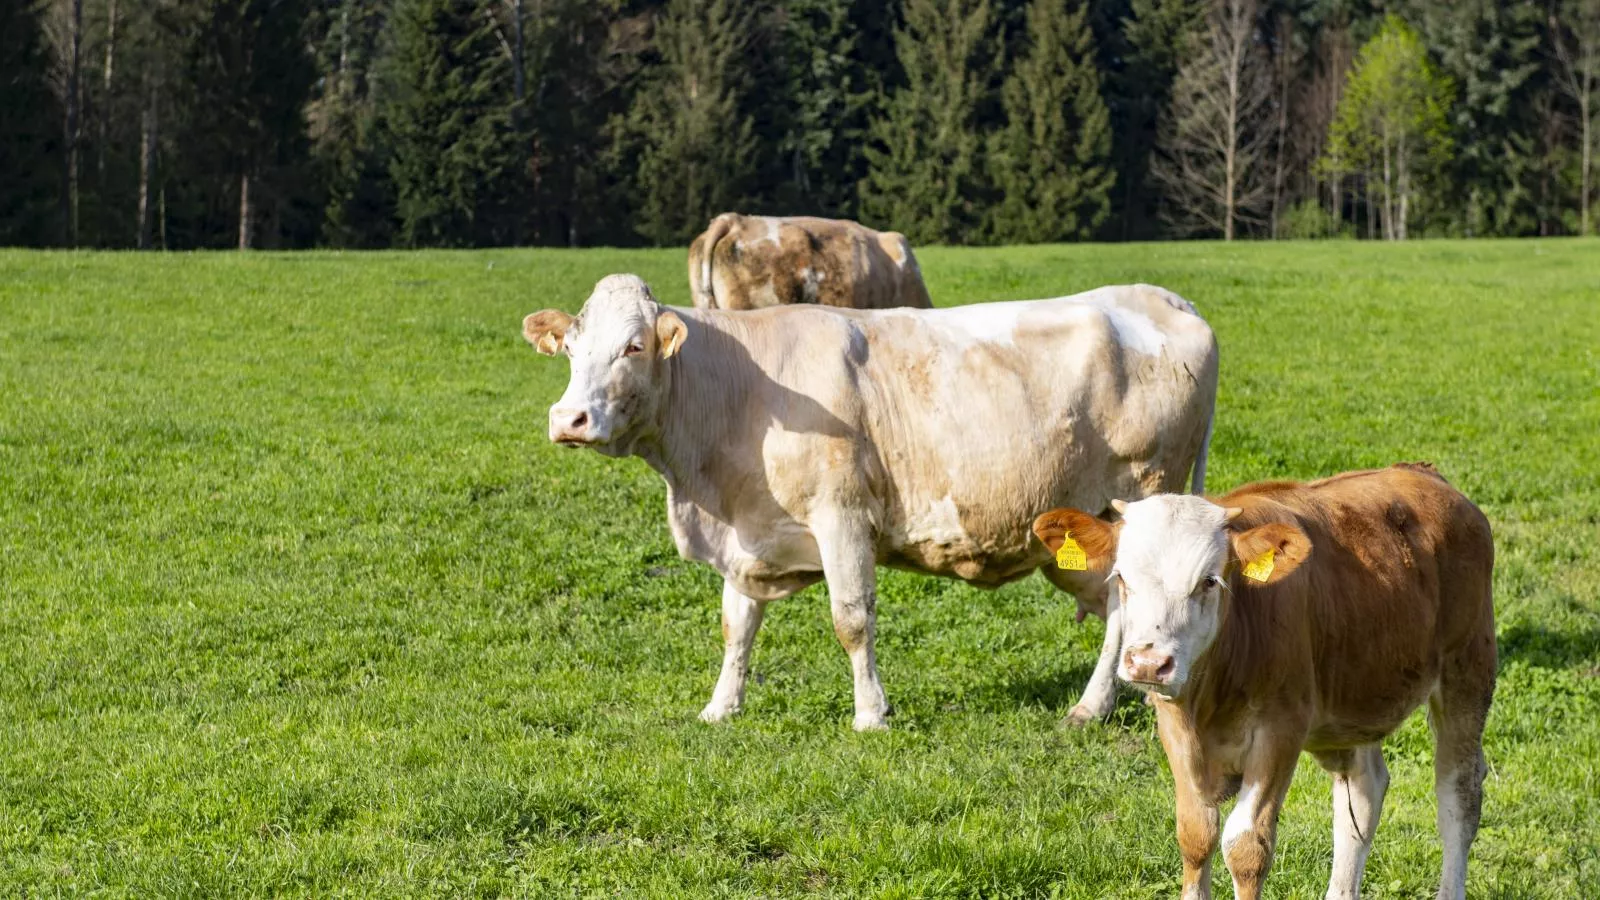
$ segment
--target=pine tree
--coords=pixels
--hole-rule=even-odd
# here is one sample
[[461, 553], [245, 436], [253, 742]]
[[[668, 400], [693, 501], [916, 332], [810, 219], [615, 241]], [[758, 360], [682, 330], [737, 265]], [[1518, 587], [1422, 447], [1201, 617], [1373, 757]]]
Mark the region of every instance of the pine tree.
[[788, 167], [783, 176], [791, 189], [781, 198], [798, 207], [822, 215], [854, 218], [857, 203], [856, 184], [867, 173], [866, 158], [862, 149], [883, 79], [861, 59], [860, 37], [851, 18], [855, 0], [790, 0], [784, 7], [785, 19], [781, 45], [787, 52], [787, 80], [781, 87], [793, 107], [779, 148]]
[[895, 92], [871, 127], [872, 143], [866, 151], [873, 168], [860, 186], [862, 215], [871, 225], [903, 231], [914, 243], [968, 243], [980, 237], [987, 202], [978, 114], [991, 93], [998, 62], [993, 31], [993, 17], [988, 0], [907, 0], [905, 26], [896, 33], [896, 50], [905, 72], [905, 85]]
[[1331, 131], [1324, 166], [1341, 171], [1358, 171], [1380, 186], [1384, 234], [1388, 239], [1406, 239], [1412, 204], [1422, 180], [1449, 158], [1450, 142], [1447, 119], [1452, 90], [1448, 80], [1435, 70], [1417, 33], [1397, 17], [1389, 16], [1378, 33], [1360, 49]]
[[1157, 143], [1161, 112], [1167, 107], [1180, 62], [1180, 52], [1185, 36], [1193, 30], [1205, 7], [1202, 0], [1130, 0], [1123, 15], [1121, 3], [1096, 4], [1099, 13], [1098, 40], [1107, 81], [1106, 95], [1111, 112], [1113, 135], [1113, 164], [1118, 176], [1113, 196], [1115, 219], [1106, 229], [1107, 236], [1123, 239], [1152, 239], [1160, 235], [1158, 213], [1161, 187], [1149, 177], [1149, 164]]
[[1537, 78], [1542, 10], [1533, 0], [1458, 0], [1447, 5], [1424, 0], [1412, 0], [1417, 10], [1410, 18], [1417, 24], [1424, 43], [1460, 94], [1449, 113], [1454, 154], [1448, 165], [1449, 187], [1440, 195], [1440, 202], [1453, 209], [1457, 229], [1475, 236], [1531, 234], [1536, 232], [1535, 185], [1541, 163], [1536, 145], [1535, 93], [1543, 88]]
[[388, 171], [391, 152], [381, 120], [376, 94], [382, 35], [389, 16], [390, 0], [337, 0], [312, 22], [319, 70], [322, 74], [317, 95], [308, 107], [314, 156], [327, 193], [320, 229], [320, 241], [336, 247], [383, 247], [394, 240], [395, 198]]
[[1550, 25], [1555, 61], [1555, 82], [1567, 101], [1574, 107], [1579, 148], [1578, 234], [1591, 234], [1591, 213], [1594, 154], [1597, 130], [1600, 130], [1600, 0], [1562, 0], [1552, 6]]
[[1101, 85], [1084, 3], [1065, 0], [1033, 0], [1027, 10], [1028, 54], [1017, 62], [1002, 90], [1006, 127], [992, 140], [988, 158], [990, 174], [1002, 198], [990, 211], [989, 236], [1002, 243], [1036, 243], [1088, 238], [1109, 214], [1109, 197], [1115, 174], [1108, 163], [1111, 144], [1109, 114], [1100, 92]]
[[58, 166], [61, 110], [47, 80], [49, 67], [38, 7], [24, 3], [7, 3], [0, 7], [0, 97], [0, 174], [0, 245], [46, 245], [57, 241], [61, 224], [57, 216], [57, 202], [64, 186]]
[[638, 156], [632, 192], [637, 203], [637, 231], [655, 244], [687, 243], [714, 215], [737, 207], [752, 193], [757, 151], [754, 120], [746, 109], [748, 51], [759, 12], [740, 0], [671, 0], [657, 27], [655, 42], [661, 61], [638, 94], [622, 129], [621, 156]]
[[389, 169], [394, 183], [401, 241], [408, 246], [483, 246], [513, 243], [525, 202], [526, 182], [521, 176], [522, 151], [514, 125], [515, 104], [512, 62], [496, 33], [498, 24], [476, 0], [398, 0], [392, 19], [393, 52], [388, 64], [388, 85], [392, 93], [381, 109], [393, 151]]

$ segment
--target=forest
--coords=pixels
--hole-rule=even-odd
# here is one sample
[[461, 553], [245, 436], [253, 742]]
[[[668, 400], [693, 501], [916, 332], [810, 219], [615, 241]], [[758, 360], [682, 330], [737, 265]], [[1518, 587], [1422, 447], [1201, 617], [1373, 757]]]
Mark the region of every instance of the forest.
[[838, 216], [905, 233], [918, 245], [1174, 239], [1401, 238], [1586, 234], [1595, 231], [1594, 151], [1600, 94], [1600, 0], [385, 0], [7, 0], [0, 11], [0, 245], [149, 249], [682, 245], [720, 211]]

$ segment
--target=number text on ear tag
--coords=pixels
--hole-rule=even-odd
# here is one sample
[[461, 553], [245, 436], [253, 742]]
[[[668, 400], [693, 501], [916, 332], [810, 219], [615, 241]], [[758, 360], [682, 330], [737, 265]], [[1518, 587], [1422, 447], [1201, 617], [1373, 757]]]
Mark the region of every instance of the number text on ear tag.
[[1063, 542], [1056, 554], [1056, 565], [1062, 570], [1087, 571], [1087, 555], [1081, 546], [1071, 538], [1069, 531], [1064, 537]]
[[1265, 583], [1271, 575], [1274, 569], [1275, 548], [1268, 550], [1255, 560], [1245, 565], [1242, 571], [1245, 577], [1258, 582]]

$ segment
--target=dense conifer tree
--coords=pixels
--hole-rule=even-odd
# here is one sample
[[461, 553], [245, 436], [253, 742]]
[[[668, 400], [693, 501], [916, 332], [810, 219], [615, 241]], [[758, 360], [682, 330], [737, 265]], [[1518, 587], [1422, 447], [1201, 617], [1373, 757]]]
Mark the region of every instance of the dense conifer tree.
[[1027, 8], [1027, 50], [1004, 83], [1002, 94], [1006, 123], [989, 146], [989, 171], [1001, 198], [992, 209], [988, 237], [1003, 243], [1036, 243], [1087, 238], [1107, 218], [1110, 208], [1109, 193], [1116, 175], [1110, 166], [1111, 133], [1108, 112], [1100, 93], [1101, 81], [1093, 53], [1093, 39], [1086, 20], [1086, 4], [1072, 0], [1034, 0]]

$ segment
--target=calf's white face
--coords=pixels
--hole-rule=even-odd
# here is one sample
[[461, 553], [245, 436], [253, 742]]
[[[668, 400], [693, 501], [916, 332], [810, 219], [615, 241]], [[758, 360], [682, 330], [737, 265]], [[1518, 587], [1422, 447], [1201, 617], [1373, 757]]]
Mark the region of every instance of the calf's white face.
[[[1241, 510], [1223, 507], [1196, 496], [1163, 494], [1132, 503], [1112, 502], [1124, 519], [1114, 525], [1078, 510], [1066, 509], [1046, 513], [1035, 520], [1034, 531], [1055, 552], [1068, 539], [1080, 545], [1089, 571], [1108, 570], [1111, 587], [1122, 609], [1122, 644], [1117, 670], [1119, 678], [1167, 697], [1180, 697], [1194, 670], [1221, 632], [1231, 584], [1247, 590], [1281, 581], [1310, 555], [1310, 542], [1293, 524], [1269, 523], [1243, 531], [1234, 524]], [[1243, 566], [1247, 578], [1229, 577]]]
[[573, 447], [587, 446], [610, 456], [628, 456], [637, 439], [653, 420], [667, 382], [664, 361], [676, 353], [685, 339], [686, 327], [676, 314], [659, 306], [643, 280], [631, 275], [611, 275], [599, 281], [576, 318], [558, 310], [545, 310], [525, 317], [523, 337], [548, 356], [563, 351], [570, 359], [570, 380], [565, 392], [549, 411], [549, 438], [554, 442]]
[[1169, 696], [1180, 695], [1197, 659], [1209, 649], [1220, 630], [1224, 572], [1230, 555], [1226, 527], [1230, 511], [1195, 496], [1160, 495], [1120, 507], [1124, 517], [1111, 574], [1112, 586], [1123, 607], [1123, 647], [1118, 663], [1119, 678]]

